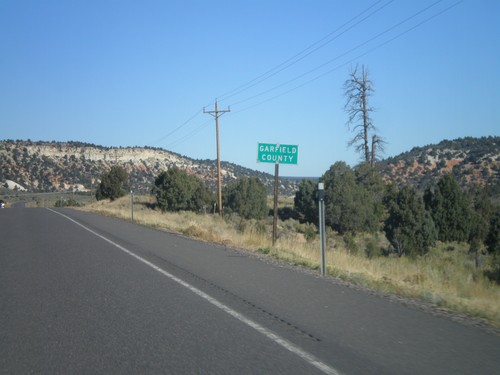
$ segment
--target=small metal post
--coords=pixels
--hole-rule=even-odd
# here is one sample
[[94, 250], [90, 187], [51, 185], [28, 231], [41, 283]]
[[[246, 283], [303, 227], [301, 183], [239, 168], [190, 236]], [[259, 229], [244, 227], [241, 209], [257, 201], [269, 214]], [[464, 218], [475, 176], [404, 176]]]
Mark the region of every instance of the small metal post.
[[324, 183], [318, 183], [318, 191], [319, 221], [320, 243], [321, 265], [321, 273], [323, 276], [326, 275], [326, 241], [325, 218], [324, 195]]
[[131, 205], [131, 221], [133, 224], [134, 220], [134, 198], [133, 200], [134, 195], [133, 190], [130, 191]]

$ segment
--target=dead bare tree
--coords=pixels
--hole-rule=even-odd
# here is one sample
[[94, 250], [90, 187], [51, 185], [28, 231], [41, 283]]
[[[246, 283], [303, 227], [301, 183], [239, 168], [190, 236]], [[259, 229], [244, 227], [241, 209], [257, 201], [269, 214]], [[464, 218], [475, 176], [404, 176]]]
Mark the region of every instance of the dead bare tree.
[[379, 155], [384, 153], [386, 141], [382, 138], [375, 134], [372, 136], [371, 151], [371, 158], [370, 162], [371, 166], [374, 166], [375, 162], [379, 159]]
[[[376, 159], [378, 151], [383, 149], [383, 139], [375, 135], [370, 139], [370, 133], [375, 133], [376, 129], [373, 124], [371, 118], [371, 114], [375, 109], [369, 105], [369, 99], [374, 93], [373, 83], [369, 78], [368, 72], [362, 64], [361, 69], [357, 66], [349, 72], [349, 77], [344, 84], [344, 94], [347, 100], [344, 109], [349, 117], [347, 123], [348, 128], [354, 133], [354, 137], [348, 143], [349, 146], [354, 146], [356, 151], [361, 154], [365, 162], [373, 165]], [[370, 152], [370, 140], [372, 143]]]

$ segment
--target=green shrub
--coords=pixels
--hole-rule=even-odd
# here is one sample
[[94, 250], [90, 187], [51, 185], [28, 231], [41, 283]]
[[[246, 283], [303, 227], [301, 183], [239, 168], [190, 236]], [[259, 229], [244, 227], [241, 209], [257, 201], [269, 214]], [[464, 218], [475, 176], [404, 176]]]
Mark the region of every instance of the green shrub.
[[73, 198], [68, 198], [70, 199], [61, 199], [57, 200], [54, 204], [55, 207], [80, 207], [81, 205], [80, 203]]
[[258, 178], [252, 177], [245, 177], [226, 186], [223, 191], [223, 204], [225, 209], [230, 212], [235, 212], [245, 219], [262, 219], [266, 217], [268, 213], [267, 200], [267, 190], [265, 186]]
[[214, 199], [212, 194], [201, 180], [194, 176], [189, 175], [184, 171], [174, 166], [167, 171], [161, 172], [159, 176], [155, 179], [155, 183], [152, 192], [156, 197], [159, 208], [163, 211], [200, 211], [205, 207], [211, 205]]
[[101, 182], [96, 192], [96, 200], [110, 199], [112, 201], [123, 196], [127, 194], [129, 189], [128, 186], [128, 173], [121, 167], [117, 166], [113, 166], [109, 172], [105, 174], [101, 177]]
[[372, 258], [383, 255], [382, 254], [382, 252], [380, 248], [374, 240], [370, 240], [366, 243], [365, 252], [367, 258]]

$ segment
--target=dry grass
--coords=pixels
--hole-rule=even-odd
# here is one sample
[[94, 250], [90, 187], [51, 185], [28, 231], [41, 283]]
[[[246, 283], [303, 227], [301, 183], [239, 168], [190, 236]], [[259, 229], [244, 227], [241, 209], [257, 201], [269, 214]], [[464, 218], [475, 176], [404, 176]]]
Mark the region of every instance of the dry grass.
[[368, 258], [350, 254], [342, 250], [338, 250], [329, 259], [334, 265], [331, 273], [343, 278], [356, 281], [379, 290], [395, 293], [406, 296], [425, 300], [439, 306], [489, 320], [493, 324], [500, 328], [500, 287], [489, 280], [484, 276], [482, 270], [475, 269], [474, 261], [468, 253], [465, 245], [457, 245], [454, 250], [449, 252], [440, 245], [425, 256], [413, 259], [409, 258], [383, 257]]
[[[364, 235], [353, 238], [343, 238], [330, 231], [328, 235], [327, 267], [328, 273], [339, 278], [382, 291], [424, 300], [441, 307], [486, 319], [495, 326], [500, 327], [500, 286], [489, 281], [483, 274], [483, 270], [475, 268], [474, 260], [463, 244], [440, 244], [425, 256], [416, 258], [388, 256], [381, 256], [380, 252], [388, 245], [382, 235], [378, 237]], [[153, 197], [135, 197], [134, 221], [139, 224], [180, 233], [203, 240], [263, 253], [294, 264], [319, 269], [320, 257], [318, 236], [311, 235], [311, 228], [292, 220], [279, 223], [279, 239], [273, 248], [271, 238], [271, 221], [243, 221], [236, 217], [229, 217], [222, 220], [212, 215], [199, 215], [191, 212], [165, 213], [151, 208], [154, 203]], [[130, 220], [130, 198], [126, 197], [113, 202], [102, 201], [88, 205], [82, 209]]]

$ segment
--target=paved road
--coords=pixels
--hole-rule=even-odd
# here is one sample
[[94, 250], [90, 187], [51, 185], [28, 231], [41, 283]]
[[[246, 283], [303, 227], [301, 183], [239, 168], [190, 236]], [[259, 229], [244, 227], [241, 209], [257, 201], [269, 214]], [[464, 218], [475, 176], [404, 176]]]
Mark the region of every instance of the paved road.
[[500, 337], [475, 328], [469, 327], [313, 276], [261, 261], [253, 256], [117, 220], [70, 210], [13, 208], [0, 211], [0, 374], [123, 374], [127, 373], [198, 374], [473, 374], [500, 374]]

